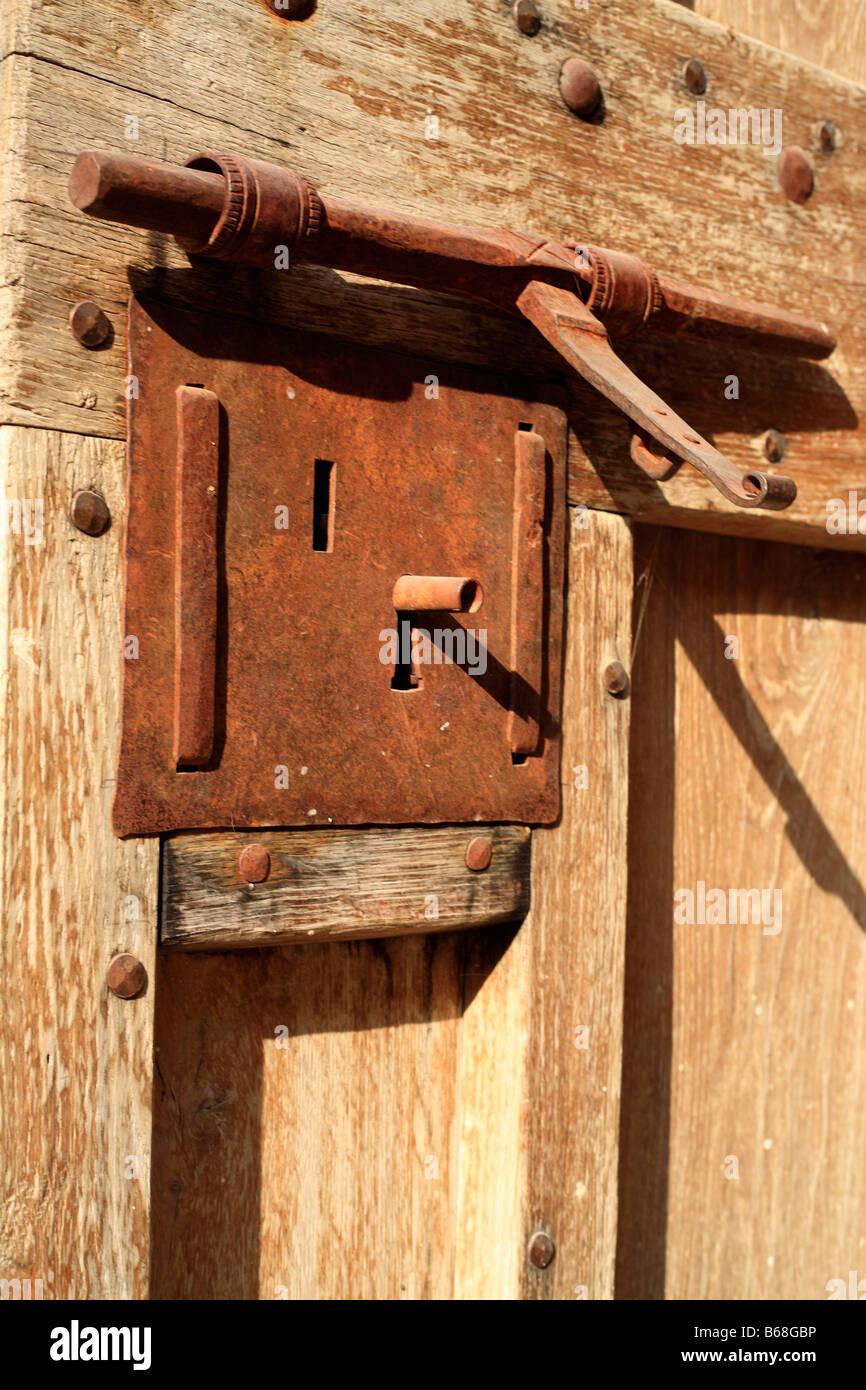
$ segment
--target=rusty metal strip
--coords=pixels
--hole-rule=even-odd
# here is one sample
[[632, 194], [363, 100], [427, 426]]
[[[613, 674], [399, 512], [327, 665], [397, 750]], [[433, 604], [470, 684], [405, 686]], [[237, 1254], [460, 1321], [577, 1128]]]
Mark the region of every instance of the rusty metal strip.
[[512, 554], [511, 649], [511, 705], [507, 728], [509, 745], [513, 755], [528, 756], [534, 754], [538, 746], [540, 730], [539, 712], [543, 667], [544, 635], [544, 520], [546, 489], [546, 448], [544, 439], [534, 431], [520, 429], [515, 436], [514, 516]]
[[175, 664], [173, 756], [178, 767], [201, 767], [211, 759], [214, 744], [217, 614], [217, 536], [219, 469], [219, 401], [213, 392], [196, 386], [182, 385], [176, 391], [177, 417], [175, 557]]

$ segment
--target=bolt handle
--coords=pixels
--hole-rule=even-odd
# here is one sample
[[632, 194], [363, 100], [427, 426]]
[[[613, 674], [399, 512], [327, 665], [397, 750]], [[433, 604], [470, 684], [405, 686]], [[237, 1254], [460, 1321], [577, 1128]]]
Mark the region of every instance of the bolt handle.
[[743, 475], [639, 380], [613, 351], [609, 336], [627, 337], [646, 328], [747, 339], [753, 346], [820, 359], [834, 351], [835, 338], [823, 324], [781, 310], [692, 286], [656, 272], [636, 257], [598, 247], [553, 243], [515, 232], [469, 227], [370, 208], [321, 194], [303, 175], [268, 163], [228, 154], [200, 153], [181, 168], [134, 156], [89, 152], [79, 156], [69, 178], [72, 203], [92, 216], [171, 233], [189, 254], [273, 267], [277, 248], [288, 247], [290, 263], [303, 261], [399, 283], [461, 294], [529, 320], [576, 372], [615, 404], [645, 433], [699, 470], [730, 502], [745, 508], [785, 509], [796, 499], [796, 486], [790, 478], [756, 472]]
[[183, 167], [115, 153], [87, 152], [77, 158], [68, 183], [72, 203], [90, 216], [172, 234], [188, 253], [273, 268], [277, 246], [288, 246], [292, 260], [470, 297], [509, 313], [517, 313], [516, 301], [531, 279], [573, 290], [576, 278], [580, 295], [615, 338], [652, 326], [656, 331], [745, 340], [763, 350], [821, 359], [831, 355], [837, 342], [825, 325], [787, 311], [689, 284], [653, 270], [634, 257], [591, 246], [554, 242], [512, 231], [474, 227], [376, 209], [320, 193], [303, 175], [265, 162], [227, 154], [197, 154]]

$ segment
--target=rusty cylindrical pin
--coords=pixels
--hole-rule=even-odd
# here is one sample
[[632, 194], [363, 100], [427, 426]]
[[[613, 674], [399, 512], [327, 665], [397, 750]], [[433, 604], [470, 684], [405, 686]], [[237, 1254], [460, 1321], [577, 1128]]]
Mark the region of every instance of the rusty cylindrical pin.
[[468, 577], [402, 575], [396, 582], [393, 591], [393, 605], [398, 612], [411, 613], [426, 611], [463, 613], [473, 613], [479, 610], [483, 601], [483, 589], [478, 580]]
[[270, 868], [270, 859], [268, 851], [259, 843], [244, 847], [238, 858], [238, 873], [242, 880], [251, 884], [264, 882], [268, 876]]
[[682, 75], [685, 86], [695, 95], [701, 95], [705, 93], [707, 88], [706, 72], [702, 63], [696, 57], [691, 57], [684, 66]]
[[629, 676], [621, 662], [613, 661], [606, 667], [603, 677], [605, 687], [608, 693], [616, 698], [625, 698], [629, 692], [630, 684]]
[[764, 433], [762, 440], [762, 446], [765, 457], [769, 462], [778, 463], [784, 458], [787, 447], [787, 441], [784, 435], [778, 430], [771, 428]]
[[81, 344], [88, 348], [96, 348], [105, 343], [111, 333], [111, 325], [110, 321], [100, 306], [91, 301], [81, 301], [73, 306], [69, 313], [69, 325], [74, 335]]
[[513, 17], [516, 24], [521, 33], [530, 36], [536, 35], [541, 27], [541, 16], [533, 0], [515, 0], [513, 7]]
[[539, 1269], [546, 1269], [552, 1262], [556, 1253], [554, 1241], [550, 1235], [543, 1231], [537, 1231], [530, 1237], [527, 1247], [527, 1258], [530, 1264]]
[[598, 77], [589, 63], [576, 57], [570, 57], [563, 63], [560, 73], [560, 92], [565, 103], [572, 112], [584, 119], [588, 119], [596, 113], [602, 102], [602, 90]]
[[804, 204], [812, 195], [814, 188], [814, 172], [808, 156], [801, 147], [791, 146], [782, 151], [779, 166], [779, 177], [781, 186], [786, 196], [791, 200], [799, 204]]
[[117, 997], [124, 999], [132, 999], [141, 993], [147, 981], [146, 969], [134, 955], [123, 953], [114, 957], [109, 964], [106, 978], [108, 987]]
[[472, 839], [467, 848], [465, 857], [468, 868], [476, 873], [488, 869], [492, 859], [492, 844], [488, 837], [479, 836]]
[[828, 154], [833, 152], [837, 148], [839, 133], [838, 128], [833, 121], [827, 120], [822, 123], [819, 132], [819, 138], [823, 152]]
[[110, 522], [110, 511], [103, 497], [93, 490], [78, 490], [73, 496], [69, 511], [70, 519], [77, 529], [91, 536], [98, 536], [106, 530]]

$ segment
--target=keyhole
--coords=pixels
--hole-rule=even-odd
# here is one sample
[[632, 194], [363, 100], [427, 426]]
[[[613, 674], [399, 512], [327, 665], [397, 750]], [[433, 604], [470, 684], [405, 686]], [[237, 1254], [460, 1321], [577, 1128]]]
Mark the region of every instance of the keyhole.
[[316, 459], [314, 467], [313, 518], [313, 549], [322, 552], [333, 552], [336, 469], [333, 462]]
[[398, 692], [416, 692], [421, 686], [421, 677], [412, 665], [411, 650], [412, 615], [404, 612], [397, 612], [398, 653], [390, 688]]

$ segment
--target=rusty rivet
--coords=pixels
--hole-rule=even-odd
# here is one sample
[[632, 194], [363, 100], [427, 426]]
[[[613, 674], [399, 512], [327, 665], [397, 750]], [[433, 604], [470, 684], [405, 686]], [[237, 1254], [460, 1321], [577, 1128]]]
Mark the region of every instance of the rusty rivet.
[[518, 29], [524, 34], [531, 36], [535, 35], [541, 27], [541, 17], [533, 0], [515, 0], [513, 8], [513, 16]]
[[492, 845], [488, 837], [475, 837], [470, 842], [466, 851], [466, 863], [470, 870], [478, 872], [488, 869], [492, 858]]
[[263, 0], [265, 7], [279, 18], [287, 20], [302, 19], [308, 17], [315, 7], [315, 0]]
[[707, 82], [705, 69], [699, 59], [692, 57], [686, 63], [683, 70], [683, 81], [687, 88], [695, 95], [701, 95], [706, 92]]
[[560, 91], [565, 104], [576, 114], [586, 120], [598, 110], [602, 100], [602, 90], [597, 76], [592, 67], [582, 59], [571, 57], [563, 63], [560, 74]]
[[87, 348], [96, 348], [103, 344], [108, 338], [111, 332], [111, 322], [98, 305], [91, 301], [82, 301], [73, 306], [69, 314], [69, 325], [78, 341]]
[[837, 148], [838, 133], [838, 129], [834, 122], [828, 120], [823, 122], [820, 128], [819, 135], [822, 150], [826, 153], [832, 153]]
[[804, 204], [812, 194], [814, 187], [814, 173], [808, 157], [804, 150], [799, 147], [793, 146], [786, 148], [781, 154], [779, 166], [779, 177], [782, 188], [787, 197], [798, 204]]
[[784, 435], [776, 429], [769, 429], [764, 434], [762, 440], [763, 451], [767, 460], [774, 463], [778, 463], [784, 458], [787, 447], [787, 441]]
[[238, 873], [243, 880], [248, 883], [261, 883], [267, 879], [270, 867], [270, 861], [269, 852], [259, 843], [245, 847], [241, 852], [238, 859]]
[[630, 685], [629, 676], [621, 662], [615, 660], [606, 667], [603, 678], [606, 690], [613, 696], [617, 698], [624, 698], [628, 693]]
[[146, 983], [147, 977], [145, 969], [141, 962], [133, 955], [125, 953], [114, 957], [109, 965], [107, 973], [107, 983], [110, 990], [119, 998], [130, 999], [140, 994]]
[[77, 529], [91, 536], [98, 536], [106, 530], [110, 521], [110, 512], [107, 504], [101, 495], [91, 490], [80, 490], [74, 494], [70, 507], [70, 519]]
[[527, 1248], [527, 1258], [530, 1264], [539, 1269], [545, 1269], [552, 1263], [556, 1252], [553, 1239], [544, 1231], [537, 1231], [530, 1238]]

